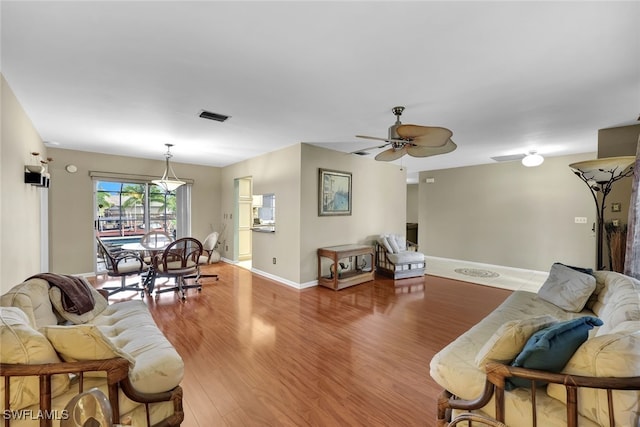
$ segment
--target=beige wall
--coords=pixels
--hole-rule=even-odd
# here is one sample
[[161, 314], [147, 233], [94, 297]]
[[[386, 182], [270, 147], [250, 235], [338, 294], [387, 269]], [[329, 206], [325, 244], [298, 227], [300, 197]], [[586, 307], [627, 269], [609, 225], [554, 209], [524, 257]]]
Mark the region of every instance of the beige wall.
[[[50, 170], [51, 180], [49, 207], [50, 217], [50, 270], [61, 274], [81, 274], [93, 272], [95, 255], [95, 233], [93, 227], [93, 181], [89, 175], [89, 171], [160, 176], [164, 170], [164, 160], [151, 160], [69, 150], [49, 148], [49, 153], [55, 159]], [[172, 162], [172, 166], [177, 176], [194, 180], [192, 191], [192, 235], [202, 241], [212, 230], [217, 230], [220, 225], [220, 205], [219, 201], [220, 175], [220, 168], [184, 164]], [[78, 171], [73, 174], [67, 173], [64, 167], [69, 164], [77, 165]], [[158, 157], [162, 157], [161, 150]]]
[[[420, 211], [419, 226], [419, 245], [427, 255], [544, 271], [557, 261], [578, 266], [595, 267], [595, 234], [591, 231], [596, 215], [595, 205], [584, 183], [571, 172], [567, 164], [595, 158], [595, 153], [569, 156], [549, 157], [540, 167], [530, 168], [523, 167], [520, 162], [508, 162], [442, 170], [421, 172], [419, 186]], [[587, 224], [574, 224], [574, 217], [587, 217]], [[436, 179], [434, 183], [424, 183], [427, 177]]]
[[[274, 193], [276, 198], [276, 233], [252, 232], [252, 267], [258, 271], [295, 284], [299, 283], [300, 256], [299, 252], [300, 230], [300, 144], [292, 146], [222, 168], [221, 186], [223, 219], [226, 231], [222, 237], [221, 253], [226, 259], [234, 260], [233, 218], [231, 216], [235, 208], [234, 179], [252, 177], [253, 194]], [[275, 256], [277, 264], [271, 263]]]
[[46, 158], [47, 152], [38, 133], [29, 119], [3, 76], [1, 76], [1, 122], [0, 169], [0, 292], [4, 292], [33, 274], [40, 272], [41, 259], [40, 252], [41, 243], [40, 230], [41, 193], [47, 190], [24, 183], [24, 165], [31, 163], [31, 151], [41, 152], [41, 157]]
[[[253, 181], [253, 194], [272, 193], [276, 194], [276, 233], [253, 233], [253, 268], [266, 275], [283, 280], [294, 286], [306, 286], [317, 280], [317, 262], [316, 253], [318, 247], [352, 243], [371, 243], [373, 238], [382, 232], [405, 232], [405, 210], [396, 208], [406, 206], [406, 174], [397, 166], [305, 144], [298, 144], [293, 146], [226, 167], [222, 171], [222, 198], [223, 214], [227, 229], [224, 256], [233, 260], [233, 219], [229, 217], [234, 210], [233, 181], [238, 178], [251, 177]], [[353, 204], [351, 216], [318, 217], [318, 168], [333, 169], [352, 173]], [[277, 264], [271, 262], [275, 256]]]
[[407, 204], [406, 202], [407, 210], [407, 217], [406, 219], [407, 223], [418, 223], [419, 219], [419, 184], [407, 184]]
[[[309, 145], [302, 144], [301, 207], [301, 233], [300, 256], [301, 268], [300, 282], [306, 283], [317, 279], [317, 248], [327, 246], [354, 243], [371, 244], [380, 233], [406, 233], [406, 172], [396, 165]], [[332, 217], [318, 216], [318, 168], [332, 169], [352, 173], [352, 188], [353, 194], [352, 215]]]

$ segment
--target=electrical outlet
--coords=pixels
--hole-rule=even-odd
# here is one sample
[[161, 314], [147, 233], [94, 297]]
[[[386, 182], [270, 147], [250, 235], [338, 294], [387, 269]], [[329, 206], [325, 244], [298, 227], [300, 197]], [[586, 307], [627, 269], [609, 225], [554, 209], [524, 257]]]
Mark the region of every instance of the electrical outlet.
[[585, 217], [575, 217], [574, 220], [575, 223], [578, 224], [586, 224], [587, 222], [587, 218]]
[[276, 257], [273, 257], [272, 262], [274, 264], [276, 264]]

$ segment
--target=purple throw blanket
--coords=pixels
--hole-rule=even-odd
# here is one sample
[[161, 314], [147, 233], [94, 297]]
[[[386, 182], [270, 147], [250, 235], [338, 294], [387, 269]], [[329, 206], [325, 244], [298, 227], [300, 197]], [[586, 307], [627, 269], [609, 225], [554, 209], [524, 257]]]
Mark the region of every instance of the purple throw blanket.
[[80, 315], [90, 311], [94, 308], [95, 301], [88, 284], [83, 278], [75, 276], [52, 273], [41, 273], [30, 277], [29, 279], [38, 278], [48, 281], [51, 286], [55, 286], [60, 289], [62, 296], [62, 305], [64, 310], [68, 312]]

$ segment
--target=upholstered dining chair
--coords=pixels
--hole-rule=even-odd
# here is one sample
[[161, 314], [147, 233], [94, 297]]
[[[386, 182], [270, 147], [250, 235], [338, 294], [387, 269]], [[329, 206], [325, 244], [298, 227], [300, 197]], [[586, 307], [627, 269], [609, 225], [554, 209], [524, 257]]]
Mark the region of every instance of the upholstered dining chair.
[[103, 259], [107, 270], [107, 275], [111, 277], [121, 277], [121, 285], [117, 287], [102, 287], [107, 291], [109, 296], [122, 291], [133, 291], [140, 292], [144, 297], [145, 286], [140, 287], [139, 282], [132, 284], [126, 284], [127, 277], [136, 275], [138, 276], [145, 274], [147, 278], [145, 280], [149, 280], [147, 273], [149, 269], [149, 265], [145, 263], [141, 256], [137, 252], [129, 251], [111, 251], [107, 248], [102, 240], [96, 235], [99, 256]]
[[[179, 292], [182, 300], [186, 300], [186, 289], [195, 288], [200, 292], [203, 286], [197, 282], [193, 284], [186, 284], [185, 279], [187, 276], [196, 277], [198, 272], [199, 266], [198, 261], [203, 251], [202, 243], [197, 239], [190, 237], [184, 237], [176, 240], [170, 243], [163, 251], [152, 258], [153, 262], [153, 268], [154, 282], [156, 277], [166, 277], [175, 279], [175, 286], [156, 290], [156, 297], [160, 293], [171, 291]], [[149, 286], [149, 293], [153, 292], [154, 285]]]
[[152, 230], [141, 237], [140, 244], [146, 249], [143, 260], [148, 264], [152, 263], [152, 257], [166, 248], [174, 239], [170, 234], [164, 231]]
[[[215, 249], [218, 242], [218, 238], [219, 236], [218, 232], [211, 232], [205, 239], [202, 243], [203, 247], [203, 254], [199, 257], [198, 262], [199, 265], [207, 265], [220, 260], [220, 256], [219, 252]], [[219, 281], [218, 275], [209, 273], [205, 274], [201, 274], [200, 268], [198, 268], [198, 271], [195, 277], [196, 281], [202, 278], [214, 278]]]

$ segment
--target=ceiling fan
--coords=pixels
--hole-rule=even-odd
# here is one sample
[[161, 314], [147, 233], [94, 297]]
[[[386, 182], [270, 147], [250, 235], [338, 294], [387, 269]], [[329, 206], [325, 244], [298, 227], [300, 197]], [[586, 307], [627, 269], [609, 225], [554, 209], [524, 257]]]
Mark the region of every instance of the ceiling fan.
[[402, 106], [396, 106], [391, 110], [396, 117], [396, 123], [389, 127], [387, 138], [358, 135], [355, 137], [384, 141], [385, 144], [367, 148], [352, 153], [355, 154], [363, 154], [370, 150], [383, 148], [391, 144], [390, 148], [376, 155], [375, 159], [381, 161], [392, 161], [398, 159], [406, 154], [415, 157], [425, 157], [447, 153], [453, 151], [457, 148], [456, 144], [451, 140], [452, 132], [448, 129], [441, 127], [431, 127], [400, 123], [400, 117], [405, 108]]

